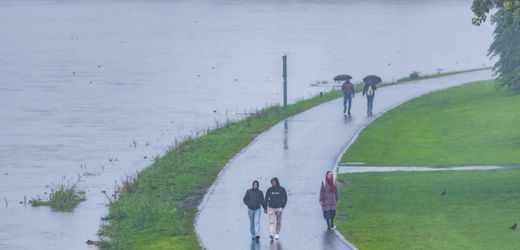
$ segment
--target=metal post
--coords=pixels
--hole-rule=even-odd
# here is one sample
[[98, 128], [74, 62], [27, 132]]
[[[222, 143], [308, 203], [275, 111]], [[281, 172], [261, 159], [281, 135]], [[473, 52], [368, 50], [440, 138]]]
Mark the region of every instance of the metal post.
[[286, 108], [287, 106], [287, 55], [283, 55], [285, 56], [282, 56], [283, 62], [283, 80], [284, 78], [283, 87], [283, 92], [284, 98], [283, 107]]

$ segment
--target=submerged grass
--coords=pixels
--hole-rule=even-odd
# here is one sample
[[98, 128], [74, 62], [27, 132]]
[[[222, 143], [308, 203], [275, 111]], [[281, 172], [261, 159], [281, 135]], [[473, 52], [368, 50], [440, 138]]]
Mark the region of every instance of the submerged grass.
[[51, 189], [48, 200], [44, 200], [39, 198], [33, 198], [30, 202], [33, 207], [44, 206], [49, 206], [55, 211], [72, 211], [76, 207], [83, 201], [86, 200], [85, 192], [77, 189], [77, 185], [80, 181], [80, 177], [78, 177], [78, 180], [72, 183], [68, 181], [60, 184]]

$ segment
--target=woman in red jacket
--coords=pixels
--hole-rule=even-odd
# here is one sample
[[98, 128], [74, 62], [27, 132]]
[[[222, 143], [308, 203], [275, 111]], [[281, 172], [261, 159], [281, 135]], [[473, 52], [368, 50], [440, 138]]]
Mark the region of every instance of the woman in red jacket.
[[328, 230], [329, 229], [335, 228], [334, 223], [334, 219], [336, 212], [337, 203], [339, 199], [338, 196], [337, 186], [331, 171], [327, 171], [325, 179], [321, 184], [320, 191], [320, 196], [319, 200], [322, 207], [324, 217], [327, 223]]

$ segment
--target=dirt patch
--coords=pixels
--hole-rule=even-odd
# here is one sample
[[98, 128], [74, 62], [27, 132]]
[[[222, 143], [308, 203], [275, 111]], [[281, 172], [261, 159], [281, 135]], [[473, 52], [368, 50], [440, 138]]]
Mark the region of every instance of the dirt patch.
[[185, 198], [181, 203], [181, 205], [182, 207], [187, 209], [196, 208], [199, 206], [202, 201], [204, 196], [202, 195], [196, 195]]
[[337, 219], [344, 221], [348, 219], [348, 217], [346, 213], [340, 213], [337, 217], [339, 218]]

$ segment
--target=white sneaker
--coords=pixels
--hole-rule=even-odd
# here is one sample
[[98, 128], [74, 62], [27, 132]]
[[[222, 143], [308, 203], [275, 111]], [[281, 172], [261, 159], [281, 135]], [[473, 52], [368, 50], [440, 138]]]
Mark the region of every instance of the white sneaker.
[[277, 233], [275, 236], [275, 239], [279, 240], [277, 239], [279, 239], [279, 235]]

